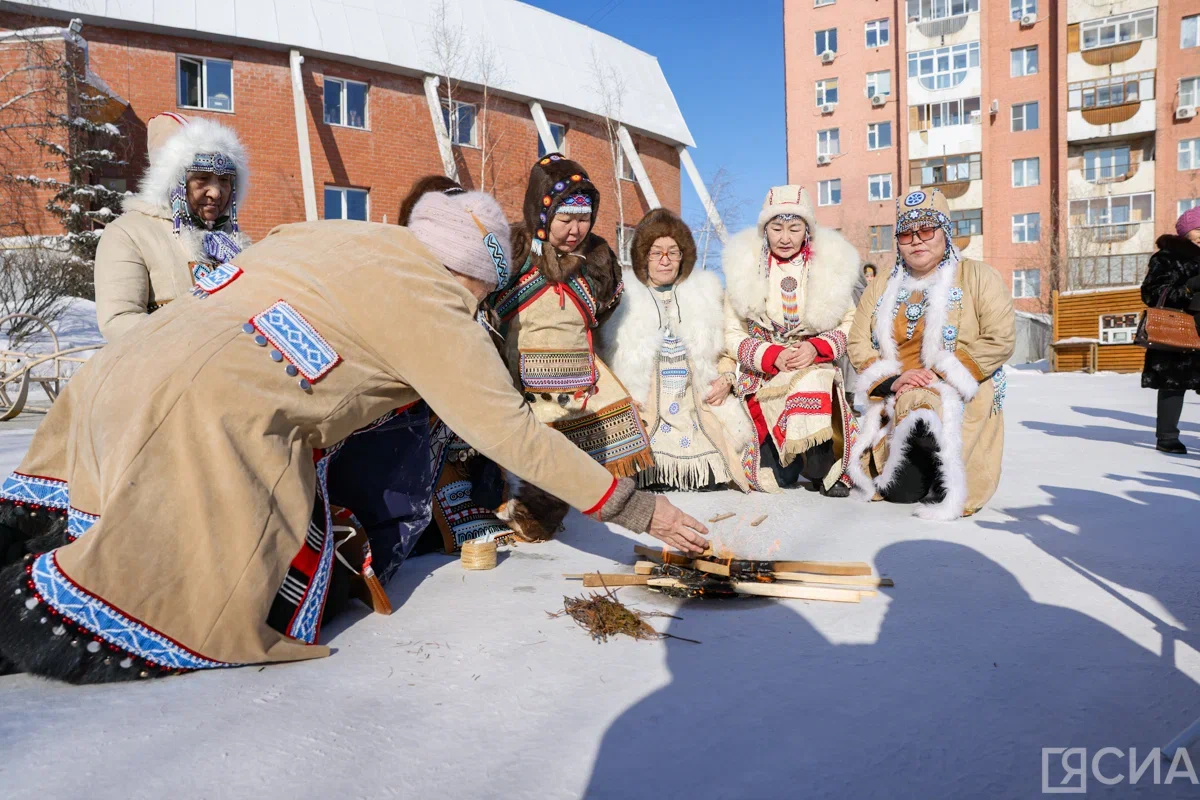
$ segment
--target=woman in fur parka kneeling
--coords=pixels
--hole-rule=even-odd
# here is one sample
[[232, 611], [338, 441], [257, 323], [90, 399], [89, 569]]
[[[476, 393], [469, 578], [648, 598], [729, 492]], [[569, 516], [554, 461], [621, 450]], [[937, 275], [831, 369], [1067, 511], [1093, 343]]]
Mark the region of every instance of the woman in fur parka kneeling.
[[654, 465], [638, 474], [639, 486], [694, 490], [711, 488], [731, 482], [748, 491], [739, 455], [752, 436], [751, 422], [735, 398], [729, 398], [734, 382], [734, 362], [719, 363], [723, 347], [723, 289], [715, 273], [693, 273], [697, 253], [693, 236], [684, 222], [665, 208], [650, 212], [637, 227], [631, 247], [632, 268], [624, 269], [625, 298], [601, 332], [601, 354], [635, 401], [651, 439]]

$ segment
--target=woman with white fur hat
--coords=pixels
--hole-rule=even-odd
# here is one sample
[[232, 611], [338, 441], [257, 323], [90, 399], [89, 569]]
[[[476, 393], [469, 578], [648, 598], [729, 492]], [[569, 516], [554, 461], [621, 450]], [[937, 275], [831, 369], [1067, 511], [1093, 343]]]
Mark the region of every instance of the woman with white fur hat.
[[921, 503], [916, 516], [947, 521], [977, 512], [992, 496], [999, 482], [1003, 447], [1004, 364], [1012, 354], [1015, 340], [1015, 319], [1010, 292], [999, 274], [987, 264], [962, 258], [953, 243], [949, 204], [937, 189], [917, 189], [897, 201], [897, 260], [888, 278], [873, 280], [861, 299], [850, 336], [849, 353], [858, 375], [856, 399], [867, 408], [851, 460], [851, 476], [863, 500], [877, 497], [897, 503]]
[[[337, 557], [328, 478], [339, 448], [357, 431], [394, 413], [421, 413], [421, 400], [478, 451], [584, 512], [697, 554], [706, 548], [705, 527], [661, 498], [636, 491], [632, 478], [619, 480], [562, 434], [536, 419], [475, 316], [479, 302], [508, 275], [509, 227], [497, 202], [480, 192], [448, 196], [434, 191], [416, 204], [409, 228], [353, 221], [323, 221], [280, 226], [261, 242], [199, 280], [195, 293], [184, 295], [82, 366], [42, 423], [21, 466], [0, 488], [0, 561], [12, 562], [0, 569], [0, 672], [24, 671], [77, 683], [135, 680], [195, 670], [327, 656], [330, 650], [316, 643]], [[397, 458], [413, 457], [433, 488], [428, 446], [417, 441]]]
[[726, 278], [726, 351], [741, 367], [735, 388], [758, 431], [743, 455], [743, 466], [753, 489], [772, 492], [806, 477], [824, 496], [847, 497], [846, 456], [856, 428], [850, 406], [846, 401], [842, 374], [835, 363], [845, 355], [847, 338], [854, 314], [854, 291], [859, 278], [858, 252], [837, 232], [817, 225], [808, 193], [798, 185], [773, 187], [768, 193], [755, 226], [734, 236], [725, 248], [722, 263]]
[[249, 164], [245, 149], [233, 130], [216, 122], [169, 112], [153, 116], [147, 124], [150, 165], [139, 184], [138, 194], [124, 201], [125, 213], [105, 228], [97, 249], [95, 268], [95, 291], [98, 322], [102, 334], [111, 343], [127, 333], [152, 312], [191, 291], [195, 282], [248, 246], [249, 240], [238, 228], [238, 210], [249, 190]]

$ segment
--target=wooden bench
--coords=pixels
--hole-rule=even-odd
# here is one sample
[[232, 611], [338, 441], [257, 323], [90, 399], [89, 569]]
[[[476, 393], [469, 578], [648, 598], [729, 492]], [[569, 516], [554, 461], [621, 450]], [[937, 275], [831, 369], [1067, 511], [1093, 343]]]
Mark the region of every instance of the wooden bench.
[[1086, 350], [1086, 363], [1085, 372], [1094, 373], [1098, 370], [1098, 349], [1099, 341], [1095, 339], [1077, 338], [1069, 338], [1050, 344], [1050, 372], [1056, 372], [1058, 355], [1063, 352]]

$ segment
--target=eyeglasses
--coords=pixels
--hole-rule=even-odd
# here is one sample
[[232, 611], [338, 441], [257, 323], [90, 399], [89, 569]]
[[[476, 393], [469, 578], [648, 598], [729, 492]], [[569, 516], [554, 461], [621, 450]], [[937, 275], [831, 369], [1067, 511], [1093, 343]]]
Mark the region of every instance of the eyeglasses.
[[666, 251], [655, 249], [650, 250], [648, 256], [651, 261], [661, 261], [665, 256], [670, 262], [680, 261], [682, 257], [681, 249], [674, 248]]
[[921, 241], [927, 242], [933, 239], [940, 228], [936, 227], [923, 227], [916, 230], [897, 233], [895, 237], [898, 243], [907, 245], [913, 242], [914, 236], [918, 236]]

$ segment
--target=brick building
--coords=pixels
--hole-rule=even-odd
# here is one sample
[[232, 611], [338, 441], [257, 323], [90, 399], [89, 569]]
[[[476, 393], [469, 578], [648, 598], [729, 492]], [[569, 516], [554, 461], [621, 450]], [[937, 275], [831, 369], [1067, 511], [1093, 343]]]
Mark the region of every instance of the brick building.
[[[0, 32], [67, 24], [73, 17], [81, 20], [89, 68], [125, 106], [117, 122], [127, 134], [129, 165], [118, 174], [101, 176], [112, 186], [133, 189], [145, 163], [145, 122], [166, 110], [214, 118], [236, 129], [250, 150], [253, 187], [242, 215], [243, 227], [256, 239], [278, 224], [314, 218], [348, 217], [395, 223], [401, 199], [416, 178], [430, 173], [451, 174], [466, 186], [494, 192], [514, 220], [519, 219], [529, 167], [549, 145], [584, 164], [604, 197], [596, 229], [616, 247], [622, 241], [614, 192], [621, 190], [627, 228], [658, 204], [679, 211], [683, 165], [706, 207], [712, 208], [686, 149], [694, 142], [656, 59], [608, 36], [514, 0], [459, 0], [449, 3], [450, 22], [461, 56], [451, 75], [438, 77], [432, 0], [404, 0], [387, 9], [353, 2], [242, 0], [215, 2], [78, 4], [69, 0], [42, 0], [38, 4], [0, 2]], [[602, 115], [603, 98], [584, 63], [592, 54], [628, 88], [620, 98], [619, 156], [614, 160]], [[485, 81], [472, 53], [487, 50], [503, 79]], [[0, 39], [0, 61], [19, 58], [20, 38]]]
[[1049, 311], [1052, 290], [1083, 291], [1139, 284], [1158, 235], [1171, 231], [1178, 213], [1200, 201], [1200, 36], [1200, 4], [1187, 0], [784, 0], [789, 179], [812, 188], [822, 222], [842, 229], [868, 260], [891, 263], [895, 197], [911, 187], [938, 186], [950, 200], [963, 253], [994, 265], [1010, 283], [1019, 310]]

